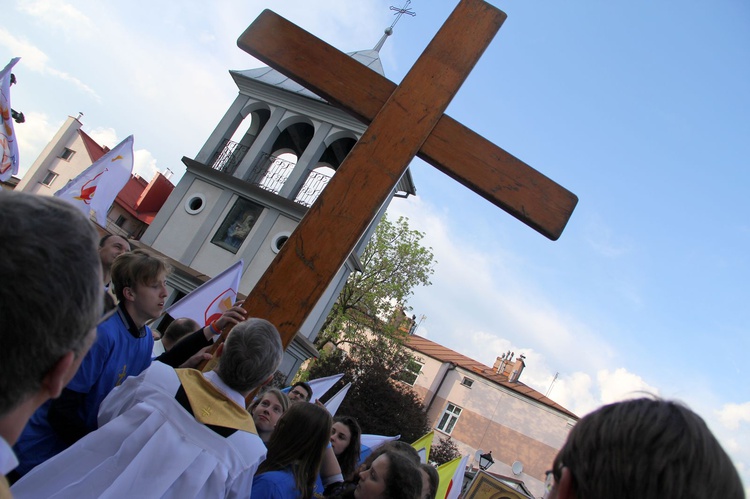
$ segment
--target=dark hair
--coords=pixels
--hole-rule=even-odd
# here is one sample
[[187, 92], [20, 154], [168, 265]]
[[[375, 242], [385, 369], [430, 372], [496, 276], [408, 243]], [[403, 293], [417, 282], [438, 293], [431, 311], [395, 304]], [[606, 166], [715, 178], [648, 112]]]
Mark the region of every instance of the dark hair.
[[568, 468], [572, 477], [572, 485], [578, 499], [620, 499], [693, 498], [720, 497], [724, 499], [743, 499], [744, 493], [739, 476], [729, 457], [701, 418], [688, 408], [678, 403], [658, 399], [642, 398], [607, 405], [582, 418], [571, 431], [566, 442], [554, 460], [553, 471], [556, 481], [560, 480], [562, 467]]
[[162, 341], [166, 340], [172, 344], [173, 344], [188, 334], [197, 331], [201, 326], [193, 319], [185, 317], [186, 318], [179, 318], [172, 321], [167, 327], [162, 336]]
[[356, 419], [349, 416], [338, 416], [333, 419], [333, 423], [340, 423], [344, 425], [349, 429], [351, 436], [349, 444], [343, 452], [336, 456], [338, 462], [345, 480], [350, 480], [356, 471], [360, 456], [360, 447], [361, 429]]
[[291, 389], [295, 389], [293, 388], [300, 386], [306, 391], [307, 395], [305, 399], [305, 400], [309, 402], [311, 400], [313, 393], [311, 386], [307, 383], [303, 381], [298, 381], [292, 385]]
[[[439, 485], [439, 475], [437, 469], [433, 466], [429, 464], [425, 463], [420, 463], [419, 468], [427, 474], [430, 488], [427, 492], [427, 499], [436, 499], [437, 490]], [[422, 497], [426, 491], [422, 490]]]
[[408, 456], [398, 451], [389, 450], [384, 453], [388, 458], [389, 466], [385, 481], [386, 487], [383, 496], [394, 499], [419, 499], [422, 491], [422, 480], [418, 465], [413, 462]]
[[290, 466], [294, 476], [296, 487], [303, 499], [311, 499], [324, 452], [330, 440], [332, 420], [330, 415], [325, 409], [313, 404], [299, 404], [291, 405], [279, 421], [268, 443], [268, 451], [266, 459], [258, 468], [256, 475], [271, 471], [277, 471], [286, 469]]
[[2, 190], [0, 194], [0, 302], [0, 351], [4, 355], [0, 367], [0, 417], [41, 388], [44, 377], [67, 352], [83, 353], [86, 338], [95, 326], [102, 312], [102, 288], [101, 265], [97, 249], [97, 235], [90, 222], [78, 209], [57, 198]]
[[107, 234], [102, 237], [99, 241], [98, 248], [102, 248], [107, 240], [112, 237], [115, 236], [119, 237], [126, 241], [128, 245], [128, 251], [132, 251], [132, 245], [130, 241], [126, 238], [124, 236], [120, 236], [115, 234]]
[[415, 448], [405, 442], [395, 440], [386, 442], [375, 449], [366, 457], [359, 469], [369, 469], [375, 459], [381, 455], [389, 451], [400, 452], [416, 465], [420, 465], [421, 461], [420, 457]]

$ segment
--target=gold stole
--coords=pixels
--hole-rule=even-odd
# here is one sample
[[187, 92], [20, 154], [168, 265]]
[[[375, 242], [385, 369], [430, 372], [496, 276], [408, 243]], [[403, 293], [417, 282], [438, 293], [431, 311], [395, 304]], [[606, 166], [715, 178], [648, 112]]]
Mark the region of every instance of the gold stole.
[[176, 369], [176, 373], [186, 393], [196, 420], [201, 423], [235, 429], [258, 435], [252, 418], [246, 409], [237, 404], [218, 389], [204, 377], [200, 371], [193, 369]]

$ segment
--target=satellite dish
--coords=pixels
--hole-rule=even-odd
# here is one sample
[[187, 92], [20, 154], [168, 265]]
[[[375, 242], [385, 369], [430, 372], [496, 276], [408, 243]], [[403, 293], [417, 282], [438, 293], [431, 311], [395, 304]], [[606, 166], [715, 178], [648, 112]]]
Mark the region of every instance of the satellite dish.
[[519, 461], [515, 461], [512, 465], [512, 472], [516, 475], [520, 475], [523, 471], [523, 464]]

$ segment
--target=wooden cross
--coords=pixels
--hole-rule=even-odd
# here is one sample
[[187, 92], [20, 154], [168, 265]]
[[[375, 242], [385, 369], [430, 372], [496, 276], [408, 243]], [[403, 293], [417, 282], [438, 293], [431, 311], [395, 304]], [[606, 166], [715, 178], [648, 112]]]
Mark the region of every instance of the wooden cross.
[[348, 257], [406, 170], [413, 157], [417, 155], [554, 241], [559, 237], [577, 202], [576, 196], [519, 160], [442, 113], [506, 18], [503, 12], [480, 0], [462, 0], [399, 86], [266, 9], [237, 41], [242, 49], [334, 104], [348, 111], [369, 126], [246, 299], [243, 306], [251, 316], [265, 318], [277, 326], [286, 347]]

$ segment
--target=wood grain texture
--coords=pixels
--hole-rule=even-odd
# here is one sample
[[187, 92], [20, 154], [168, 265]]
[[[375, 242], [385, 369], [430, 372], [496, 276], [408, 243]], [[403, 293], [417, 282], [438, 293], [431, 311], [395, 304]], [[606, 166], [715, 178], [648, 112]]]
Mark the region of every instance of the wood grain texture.
[[[548, 238], [555, 240], [559, 238], [577, 203], [575, 195], [525, 163], [448, 116], [443, 114], [419, 151], [418, 156]], [[237, 41], [239, 46], [268, 65], [295, 80], [331, 103], [345, 110], [367, 125], [372, 121], [396, 88], [394, 83], [274, 13], [265, 10]]]
[[[244, 307], [251, 316], [266, 318], [278, 327], [285, 347], [290, 342], [305, 319], [345, 261], [440, 118], [452, 98], [501, 25], [506, 15], [480, 0], [462, 0], [400, 85], [390, 95], [363, 136], [357, 143], [245, 301]], [[319, 64], [306, 58], [303, 48], [292, 43], [285, 50], [302, 64]], [[277, 24], [274, 28], [283, 40], [295, 40], [296, 32]], [[347, 71], [341, 72], [331, 64], [339, 85], [347, 85]], [[305, 45], [306, 49], [323, 42], [309, 41]]]

